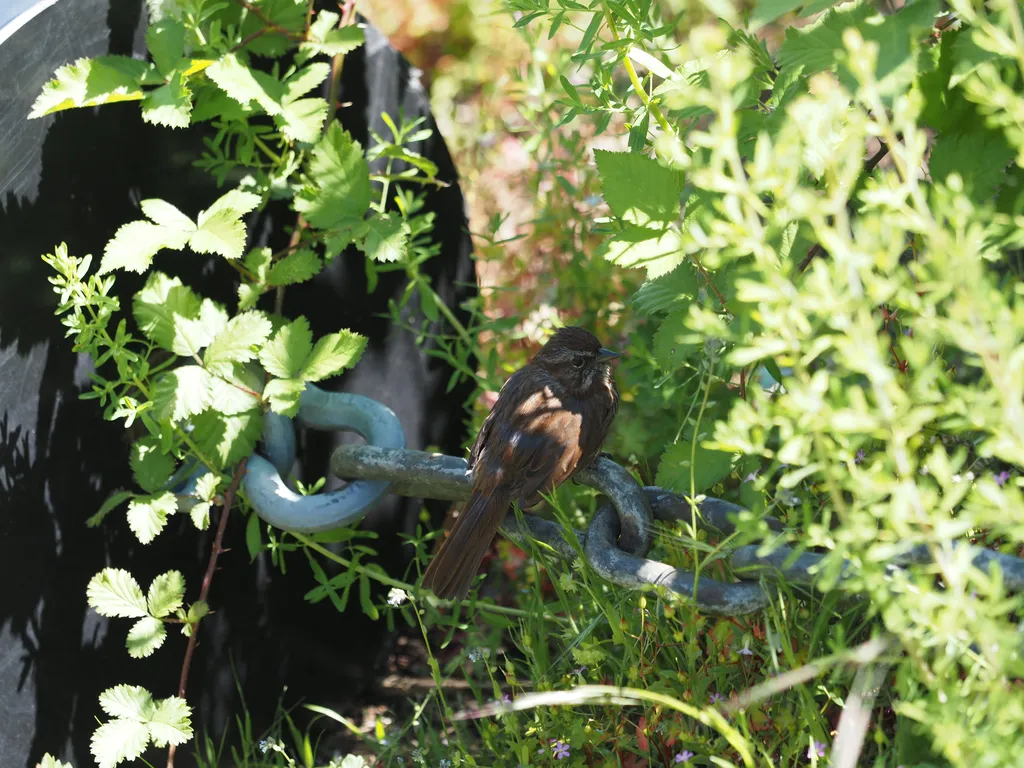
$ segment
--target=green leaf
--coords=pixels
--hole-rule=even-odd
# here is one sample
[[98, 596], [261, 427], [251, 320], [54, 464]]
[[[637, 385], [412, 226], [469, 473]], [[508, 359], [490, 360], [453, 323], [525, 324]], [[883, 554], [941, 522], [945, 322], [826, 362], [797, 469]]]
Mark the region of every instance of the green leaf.
[[303, 214], [309, 223], [320, 229], [347, 226], [362, 220], [369, 206], [371, 195], [369, 176], [369, 168], [361, 147], [337, 122], [333, 122], [312, 150], [308, 168], [311, 185], [301, 190], [295, 199], [295, 210]]
[[57, 69], [52, 80], [45, 84], [42, 91], [35, 101], [28, 117], [36, 118], [62, 110], [143, 98], [141, 86], [149, 64], [124, 56], [101, 56], [93, 59], [82, 58], [71, 64], [65, 65]]
[[[865, 41], [877, 42], [879, 47], [875, 75], [883, 93], [891, 93], [909, 83], [915, 73], [914, 52], [932, 24], [938, 9], [937, 0], [918, 0], [887, 16], [879, 15], [869, 3], [858, 0], [832, 9], [811, 25], [799, 29], [789, 28], [779, 54], [779, 64], [783, 68], [790, 66], [805, 66], [805, 77], [830, 68], [836, 65], [845, 53], [842, 37], [847, 28], [856, 28]], [[839, 77], [844, 86], [855, 91], [856, 82], [845, 66], [839, 66]]]
[[299, 399], [306, 386], [305, 382], [297, 378], [277, 378], [268, 382], [264, 389], [264, 397], [270, 404], [272, 410], [277, 413], [292, 417], [297, 414], [299, 406]]
[[197, 230], [190, 235], [189, 244], [193, 251], [203, 254], [215, 253], [227, 259], [236, 259], [242, 256], [246, 240], [246, 231], [244, 222], [231, 210], [218, 210], [211, 214], [200, 214]]
[[217, 474], [208, 472], [197, 480], [195, 492], [197, 496], [205, 501], [213, 501], [221, 481], [221, 479]]
[[171, 19], [163, 19], [150, 25], [146, 33], [146, 43], [158, 71], [166, 76], [173, 70], [184, 55], [185, 27], [182, 22]]
[[267, 283], [274, 286], [283, 286], [305, 282], [320, 272], [323, 266], [318, 256], [311, 249], [303, 248], [290, 253], [271, 267], [267, 275]]
[[604, 198], [615, 215], [633, 224], [646, 225], [652, 221], [671, 222], [679, 218], [681, 209], [680, 200], [685, 181], [682, 171], [667, 168], [651, 158], [636, 153], [620, 153], [603, 150], [594, 150]]
[[164, 373], [156, 380], [153, 392], [154, 407], [159, 417], [177, 423], [202, 412], [210, 405], [210, 376], [200, 365], [186, 365]]
[[223, 212], [230, 212], [237, 218], [241, 218], [257, 208], [263, 200], [259, 194], [236, 188], [226, 193], [219, 198], [208, 208], [199, 214], [199, 222], [201, 226], [206, 219]]
[[329, 11], [320, 11], [316, 19], [310, 26], [306, 41], [300, 44], [300, 60], [304, 60], [316, 55], [334, 56], [348, 53], [362, 45], [365, 40], [363, 29], [354, 25], [347, 25], [343, 27], [338, 27], [339, 15]]
[[369, 218], [366, 222], [368, 230], [365, 240], [359, 247], [367, 256], [377, 262], [396, 262], [404, 256], [407, 247], [408, 227], [400, 216], [386, 213]]
[[319, 138], [329, 110], [328, 104], [324, 99], [317, 97], [310, 97], [289, 102], [284, 104], [279, 114], [274, 116], [275, 122], [288, 140], [312, 144]]
[[260, 403], [259, 395], [264, 387], [263, 375], [254, 375], [251, 369], [240, 364], [234, 364], [229, 371], [210, 378], [210, 407], [226, 415], [236, 415], [258, 407]]
[[[691, 455], [692, 445], [689, 439], [669, 446], [662, 456], [656, 476], [656, 485], [665, 489], [687, 494], [691, 493]], [[728, 476], [732, 469], [734, 458], [730, 453], [706, 449], [698, 442], [692, 463], [693, 469], [693, 492], [703, 493]]]
[[[171, 570], [156, 577], [151, 584], [148, 591], [147, 600], [148, 610], [150, 615], [157, 618], [163, 618], [178, 610], [183, 604], [185, 585], [185, 578], [179, 571]], [[215, 478], [217, 475], [208, 475]]]
[[929, 170], [933, 180], [941, 183], [952, 173], [958, 173], [963, 180], [965, 190], [972, 200], [980, 202], [989, 200], [1006, 178], [1006, 170], [1015, 157], [1017, 152], [1006, 142], [1002, 132], [990, 131], [976, 125], [969, 133], [943, 133], [938, 136], [929, 159]]
[[140, 201], [140, 207], [144, 214], [156, 224], [162, 226], [184, 232], [192, 232], [196, 227], [195, 223], [175, 206], [165, 201], [158, 199], [148, 199]]
[[205, 367], [212, 372], [222, 375], [230, 374], [233, 363], [243, 363], [258, 358], [258, 349], [268, 338], [272, 329], [270, 321], [263, 313], [250, 311], [239, 314], [229, 320], [226, 325], [209, 344], [203, 358]]
[[367, 343], [366, 337], [351, 331], [344, 330], [322, 337], [316, 344], [304, 363], [299, 377], [303, 380], [316, 382], [334, 375], [355, 365], [361, 356]]
[[37, 764], [35, 768], [73, 768], [71, 764], [62, 762], [48, 753], [46, 753]]
[[99, 695], [99, 705], [107, 715], [114, 718], [141, 721], [147, 720], [152, 713], [154, 704], [151, 694], [145, 687], [123, 684], [106, 690]]
[[260, 352], [259, 359], [264, 368], [274, 376], [281, 378], [292, 378], [298, 376], [304, 363], [312, 349], [312, 337], [308, 322], [304, 316], [299, 316], [295, 321], [281, 327], [269, 342], [265, 344]]
[[167, 635], [166, 628], [163, 622], [157, 618], [148, 616], [140, 619], [132, 626], [127, 635], [126, 646], [129, 655], [133, 658], [147, 658], [163, 645]]
[[654, 354], [660, 368], [667, 373], [675, 371], [690, 357], [699, 349], [699, 344], [686, 338], [694, 335], [693, 331], [686, 327], [686, 322], [688, 315], [688, 309], [680, 309], [671, 313], [658, 328], [654, 337]]
[[135, 221], [121, 226], [110, 241], [106, 245], [98, 273], [102, 275], [117, 269], [140, 273], [144, 272], [149, 268], [156, 253], [163, 249], [182, 250], [188, 241], [188, 235], [180, 230], [162, 226], [143, 221]]
[[206, 69], [205, 74], [229, 96], [243, 106], [255, 101], [268, 115], [276, 115], [282, 110], [280, 100], [283, 93], [283, 86], [268, 75], [256, 72], [247, 66], [233, 53], [229, 53]]
[[674, 227], [658, 230], [643, 227], [627, 225], [623, 230], [613, 235], [607, 244], [606, 259], [624, 267], [641, 267], [646, 269], [647, 279], [653, 279], [669, 273], [676, 269], [685, 259], [681, 234]]
[[253, 512], [251, 512], [246, 526], [246, 541], [247, 549], [250, 555], [250, 563], [254, 560], [261, 550], [262, 546], [260, 518]]
[[189, 126], [192, 107], [191, 91], [182, 75], [179, 73], [174, 75], [171, 81], [160, 87], [146, 92], [142, 102], [142, 118], [148, 123], [173, 128], [185, 128]]
[[193, 523], [198, 530], [205, 530], [209, 527], [211, 506], [210, 502], [200, 502], [192, 506], [189, 511], [190, 517]]
[[176, 498], [172, 492], [168, 491], [148, 497], [139, 497], [132, 500], [128, 506], [127, 517], [130, 528], [142, 544], [149, 544], [165, 527], [168, 516], [177, 510]]
[[140, 439], [133, 444], [130, 453], [130, 464], [135, 480], [142, 489], [149, 493], [153, 493], [166, 483], [174, 471], [176, 462], [173, 457], [160, 449], [158, 440], [149, 435]]
[[199, 298], [177, 278], [172, 278], [161, 272], [154, 272], [149, 277], [146, 283], [133, 299], [133, 314], [140, 329], [146, 337], [165, 350], [174, 351], [178, 354], [189, 354], [189, 350], [183, 348], [177, 339], [176, 328], [184, 320], [196, 319], [200, 316], [202, 304]]
[[750, 19], [748, 30], [753, 32], [770, 23], [805, 4], [807, 0], [759, 0]]
[[114, 768], [121, 762], [138, 758], [145, 750], [149, 740], [149, 729], [145, 723], [122, 719], [117, 719], [100, 726], [94, 732], [91, 739], [91, 751], [100, 768]]
[[326, 62], [316, 62], [298, 70], [283, 81], [285, 102], [293, 102], [322, 84], [330, 76], [330, 65]]
[[194, 430], [194, 438], [204, 456], [215, 462], [219, 462], [218, 470], [234, 465], [252, 453], [261, 436], [263, 423], [262, 412], [258, 407], [246, 412], [229, 416], [220, 414], [212, 410], [208, 410], [192, 419]]
[[99, 615], [110, 618], [138, 618], [148, 615], [145, 598], [140, 586], [128, 571], [121, 569], [105, 568], [91, 579], [87, 588], [87, 602]]
[[86, 520], [87, 527], [97, 527], [105, 518], [112, 511], [127, 500], [133, 498], [136, 494], [129, 491], [117, 491], [110, 494], [97, 512]]
[[656, 279], [645, 282], [632, 298], [632, 303], [637, 312], [648, 316], [674, 311], [688, 306], [698, 294], [699, 284], [699, 275], [695, 268], [687, 261], [677, 267], [669, 273]]
[[192, 738], [193, 732], [190, 721], [192, 711], [185, 700], [175, 695], [158, 701], [155, 712], [149, 721], [149, 729], [154, 745], [160, 749], [172, 744], [180, 745]]

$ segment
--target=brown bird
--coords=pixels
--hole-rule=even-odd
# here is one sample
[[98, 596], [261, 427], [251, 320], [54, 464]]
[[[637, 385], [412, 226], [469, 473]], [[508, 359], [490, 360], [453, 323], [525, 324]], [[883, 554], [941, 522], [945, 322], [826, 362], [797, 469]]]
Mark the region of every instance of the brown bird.
[[510, 505], [514, 502], [526, 510], [597, 457], [618, 408], [618, 393], [609, 362], [619, 354], [603, 348], [593, 334], [575, 326], [559, 329], [531, 361], [507, 380], [472, 446], [469, 463], [473, 479], [472, 495], [424, 574], [422, 584], [440, 598], [464, 599], [482, 560]]

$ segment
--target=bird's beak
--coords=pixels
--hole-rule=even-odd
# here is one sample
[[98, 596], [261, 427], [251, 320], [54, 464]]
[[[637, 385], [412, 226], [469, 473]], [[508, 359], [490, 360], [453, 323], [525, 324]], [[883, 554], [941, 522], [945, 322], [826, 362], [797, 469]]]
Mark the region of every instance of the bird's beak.
[[597, 361], [601, 362], [613, 360], [620, 357], [620, 353], [604, 348], [599, 348], [597, 356]]

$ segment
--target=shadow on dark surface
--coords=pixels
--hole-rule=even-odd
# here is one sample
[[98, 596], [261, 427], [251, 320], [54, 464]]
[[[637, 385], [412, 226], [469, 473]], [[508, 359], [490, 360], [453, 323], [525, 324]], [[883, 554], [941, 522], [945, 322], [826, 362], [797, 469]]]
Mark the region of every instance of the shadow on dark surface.
[[[112, 489], [131, 486], [123, 428], [103, 421], [97, 404], [76, 397], [88, 385], [88, 363], [73, 353], [53, 312], [57, 303], [40, 256], [64, 240], [74, 255], [98, 254], [119, 225], [138, 217], [139, 199], [161, 197], [193, 214], [220, 195], [209, 178], [189, 166], [200, 147], [198, 134], [144, 125], [135, 103], [68, 112], [42, 121], [25, 122], [33, 98], [57, 66], [84, 55], [140, 50], [141, 0], [67, 0], [43, 11], [0, 46], [0, 71], [15, 73], [15, 83], [0, 93], [0, 344], [0, 580], [5, 592], [0, 608], [0, 766], [33, 766], [46, 750], [82, 766], [93, 764], [88, 747], [102, 689], [121, 682], [145, 685], [160, 697], [175, 693], [185, 641], [176, 631], [152, 658], [132, 661], [123, 649], [129, 621], [101, 619], [86, 607], [85, 586], [104, 565], [127, 568], [144, 584], [172, 566], [186, 574], [189, 601], [196, 598], [213, 533], [197, 533], [187, 519], [174, 519], [148, 548], [136, 542], [119, 510], [98, 530], [83, 524]], [[220, 732], [240, 709], [233, 674], [237, 674], [257, 731], [267, 725], [285, 685], [291, 702], [300, 698], [340, 707], [368, 688], [389, 648], [385, 625], [365, 619], [356, 606], [340, 616], [328, 601], [310, 606], [301, 597], [314, 583], [300, 554], [284, 578], [263, 556], [248, 564], [241, 517], [229, 521], [225, 554], [209, 595], [216, 612], [202, 626], [188, 694], [198, 735]], [[331, 383], [337, 388], [372, 396], [397, 412], [412, 449], [435, 445], [457, 454], [464, 436], [463, 405], [472, 388], [468, 382], [445, 395], [450, 369], [416, 346], [413, 336], [380, 316], [404, 288], [404, 274], [386, 273], [369, 296], [361, 252], [352, 251], [337, 258], [318, 280], [287, 290], [285, 315], [306, 314], [316, 335], [349, 327], [371, 340], [358, 369]], [[345, 58], [340, 121], [366, 147], [369, 125], [383, 134], [380, 112], [428, 115], [428, 100], [406, 64], [371, 27], [366, 46]], [[476, 291], [461, 192], [454, 184], [428, 195], [441, 252], [424, 267], [440, 295], [454, 308]], [[378, 532], [379, 563], [400, 576], [410, 555], [396, 534], [415, 530], [421, 501], [387, 497], [363, 525]], [[155, 266], [180, 275], [203, 294], [229, 303], [236, 287], [230, 270], [192, 254], [162, 253]], [[300, 435], [305, 480], [325, 475], [330, 451], [341, 435]], [[277, 204], [250, 225], [257, 244], [282, 245], [295, 215]], [[444, 140], [436, 136], [417, 149], [439, 165], [444, 180], [457, 180]], [[124, 305], [142, 279], [118, 276], [118, 291]], [[190, 747], [179, 751], [178, 766], [191, 765]], [[421, 322], [412, 306], [405, 321]]]

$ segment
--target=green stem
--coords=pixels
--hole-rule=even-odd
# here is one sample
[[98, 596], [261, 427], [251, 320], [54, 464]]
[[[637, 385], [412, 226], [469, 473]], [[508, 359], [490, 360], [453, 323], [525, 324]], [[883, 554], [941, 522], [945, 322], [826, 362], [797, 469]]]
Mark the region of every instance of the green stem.
[[[649, 97], [642, 85], [626, 49], [622, 54], [623, 64], [636, 93], [648, 111], [656, 120], [664, 132], [672, 134], [673, 132], [666, 118], [657, 105]], [[613, 16], [610, 9], [602, 3], [611, 34], [616, 42], [620, 39]]]
[[[385, 585], [403, 590], [418, 600], [424, 594], [418, 586], [407, 583], [376, 572], [340, 556], [304, 535], [299, 533], [291, 532], [291, 535], [304, 545], [338, 564], [351, 569], [362, 575], [375, 580]], [[538, 617], [535, 613], [519, 609], [478, 602], [474, 606], [481, 610], [512, 617], [525, 619]], [[541, 618], [560, 623], [564, 623], [568, 620], [545, 613]], [[440, 605], [452, 605], [457, 601], [445, 600], [437, 600]]]
[[279, 165], [283, 164], [283, 159], [276, 153], [258, 136], [253, 136], [254, 144], [258, 147], [277, 164]]

